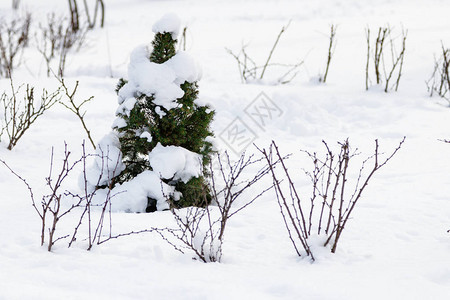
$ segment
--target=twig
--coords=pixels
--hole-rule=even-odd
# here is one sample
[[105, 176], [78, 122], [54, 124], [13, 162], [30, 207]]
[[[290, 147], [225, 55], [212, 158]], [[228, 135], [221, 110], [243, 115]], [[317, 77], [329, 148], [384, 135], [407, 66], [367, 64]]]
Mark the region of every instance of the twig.
[[287, 25], [283, 26], [278, 35], [276, 39], [274, 44], [273, 45], [268, 57], [265, 64], [264, 63], [263, 69], [260, 76], [260, 79], [263, 79], [264, 74], [268, 64], [277, 45], [279, 41], [281, 36], [288, 27], [290, 24], [290, 20]]
[[327, 59], [326, 68], [323, 78], [322, 82], [325, 83], [328, 75], [329, 68], [335, 48], [335, 43], [334, 43], [336, 32], [337, 26], [333, 24], [332, 24], [330, 28], [330, 35], [329, 42], [328, 55]]
[[366, 32], [367, 50], [366, 66], [366, 70], [365, 75], [366, 75], [365, 79], [366, 89], [367, 91], [369, 88], [369, 70], [370, 52], [370, 28], [367, 28]]
[[84, 117], [87, 111], [81, 112], [82, 106], [87, 103], [91, 101], [95, 96], [92, 96], [86, 99], [77, 105], [74, 98], [80, 81], [76, 81], [74, 89], [70, 91], [65, 83], [64, 78], [60, 78], [57, 76], [54, 77], [61, 83], [62, 88], [63, 88], [70, 105], [68, 105], [61, 101], [58, 102], [71, 111], [77, 116], [81, 123], [93, 148], [96, 149], [96, 146], [91, 136], [90, 130], [88, 128], [85, 122]]

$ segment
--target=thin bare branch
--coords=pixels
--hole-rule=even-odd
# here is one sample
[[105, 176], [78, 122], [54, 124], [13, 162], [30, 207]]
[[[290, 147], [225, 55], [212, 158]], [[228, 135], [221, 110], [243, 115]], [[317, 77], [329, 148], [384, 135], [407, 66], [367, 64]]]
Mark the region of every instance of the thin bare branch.
[[327, 78], [331, 62], [335, 49], [336, 46], [335, 39], [337, 27], [336, 25], [332, 24], [330, 27], [330, 32], [329, 43], [328, 54], [325, 72], [321, 81], [324, 83], [326, 83]]
[[72, 112], [77, 116], [81, 123], [83, 128], [86, 133], [89, 140], [93, 148], [96, 149], [96, 145], [92, 139], [90, 131], [87, 126], [84, 118], [86, 111], [82, 112], [81, 109], [83, 105], [91, 101], [95, 97], [92, 96], [78, 104], [77, 105], [75, 101], [75, 97], [79, 84], [77, 80], [75, 86], [71, 92], [65, 82], [64, 78], [60, 78], [56, 76], [54, 77], [57, 78], [61, 85], [70, 104], [63, 103], [65, 102], [59, 101], [60, 105], [61, 104]]
[[278, 43], [282, 35], [289, 26], [290, 24], [290, 20], [287, 25], [283, 26], [278, 35], [273, 45], [267, 58], [266, 62], [263, 67], [260, 77], [260, 79], [263, 79], [264, 75], [264, 74], [269, 63], [275, 50]]

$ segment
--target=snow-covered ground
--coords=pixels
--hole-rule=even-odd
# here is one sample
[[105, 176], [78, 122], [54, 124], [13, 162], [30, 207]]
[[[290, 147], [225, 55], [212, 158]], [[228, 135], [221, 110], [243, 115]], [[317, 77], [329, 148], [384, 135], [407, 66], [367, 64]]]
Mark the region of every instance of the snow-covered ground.
[[[113, 240], [87, 251], [82, 240], [69, 250], [65, 241], [57, 242], [51, 254], [40, 246], [40, 220], [33, 208], [26, 187], [4, 167], [0, 165], [0, 299], [448, 299], [450, 292], [450, 203], [450, 145], [438, 140], [450, 138], [450, 109], [447, 102], [428, 96], [425, 82], [431, 74], [435, 55], [439, 54], [441, 42], [450, 47], [450, 2], [444, 0], [306, 1], [205, 1], [107, 0], [106, 4], [106, 26], [89, 33], [84, 48], [78, 53], [69, 55], [65, 77], [69, 85], [79, 81], [79, 100], [94, 96], [94, 100], [87, 105], [86, 121], [96, 142], [110, 131], [118, 103], [114, 90], [119, 77], [126, 77], [130, 53], [135, 47], [152, 41], [152, 24], [168, 11], [178, 14], [188, 28], [186, 48], [203, 66], [203, 77], [199, 84], [200, 100], [213, 106], [217, 112], [213, 126], [219, 148], [230, 151], [241, 150], [226, 139], [226, 131], [233, 122], [244, 122], [252, 131], [250, 136], [258, 146], [266, 147], [273, 138], [284, 153], [294, 153], [288, 164], [302, 191], [310, 188], [302, 176], [307, 161], [299, 150], [322, 151], [321, 141], [326, 140], [330, 146], [348, 137], [352, 145], [368, 155], [373, 151], [374, 139], [378, 139], [382, 150], [389, 153], [405, 135], [406, 142], [396, 156], [375, 175], [357, 207], [343, 234], [336, 254], [331, 254], [328, 249], [316, 249], [316, 261], [298, 258], [287, 236], [274, 193], [270, 192], [229, 221], [225, 239], [222, 263], [204, 264], [174, 250], [156, 234], [141, 234]], [[51, 149], [55, 150], [55, 161], [61, 161], [65, 140], [75, 156], [79, 156], [85, 133], [75, 115], [61, 106], [55, 106], [34, 123], [12, 151], [7, 151], [5, 141], [0, 145], [0, 157], [29, 182], [37, 198], [46, 192], [45, 179], [48, 174]], [[400, 33], [402, 27], [408, 31], [404, 69], [398, 92], [384, 93], [379, 86], [365, 91], [366, 27], [373, 30], [388, 23]], [[248, 52], [257, 62], [264, 62], [281, 27], [292, 21], [283, 36], [272, 59], [280, 63], [294, 63], [305, 60], [298, 76], [288, 85], [241, 84], [236, 63], [224, 48], [238, 52], [243, 44], [248, 44]], [[45, 64], [32, 42], [21, 58], [23, 62], [14, 75], [16, 85], [30, 83], [38, 87], [56, 87], [55, 79], [47, 78]], [[137, 214], [116, 212], [112, 214], [114, 230], [118, 233], [171, 224], [173, 216], [168, 212]], [[66, 12], [67, 1], [46, 0], [36, 1], [22, 0], [21, 5], [31, 11], [37, 22], [52, 11]], [[261, 126], [247, 114], [262, 91], [277, 107], [276, 113]], [[337, 24], [337, 46], [326, 85], [313, 81], [325, 68], [330, 24]], [[61, 234], [71, 229], [78, 217], [69, 215], [61, 225]], [[0, 17], [13, 15], [10, 0], [0, 3]], [[9, 89], [9, 80], [0, 79], [0, 92]], [[69, 179], [69, 187], [77, 188], [78, 173]], [[266, 75], [269, 82], [276, 75], [269, 70]], [[250, 145], [248, 152], [257, 152]]]

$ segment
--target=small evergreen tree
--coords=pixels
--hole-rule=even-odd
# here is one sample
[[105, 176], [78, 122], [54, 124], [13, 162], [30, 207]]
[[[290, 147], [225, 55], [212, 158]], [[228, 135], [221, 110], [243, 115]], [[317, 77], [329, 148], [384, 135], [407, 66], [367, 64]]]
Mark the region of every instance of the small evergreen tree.
[[[125, 168], [117, 178], [116, 182], [121, 183], [131, 180], [143, 171], [152, 169], [147, 156], [159, 143], [163, 146], [178, 146], [202, 155], [203, 176], [191, 178], [187, 183], [180, 180], [164, 179], [165, 183], [173, 186], [182, 195], [180, 199], [171, 203], [177, 207], [196, 206], [201, 206], [209, 204], [211, 198], [204, 179], [209, 176], [205, 166], [210, 162], [212, 151], [212, 144], [206, 139], [213, 135], [210, 129], [210, 124], [215, 113], [207, 106], [200, 105], [195, 102], [198, 96], [198, 83], [185, 81], [179, 85], [184, 95], [174, 100], [176, 107], [168, 108], [155, 103], [155, 96], [138, 92], [135, 96], [136, 101], [132, 109], [126, 112], [118, 111], [117, 115], [125, 121], [121, 126], [115, 126], [119, 134], [120, 147]], [[148, 58], [151, 63], [163, 64], [176, 55], [176, 30], [170, 31], [155, 30], [154, 26], [155, 35], [152, 45], [152, 50]], [[150, 198], [146, 211], [156, 211], [156, 200]], [[126, 80], [120, 79], [116, 90], [119, 94], [126, 84]]]

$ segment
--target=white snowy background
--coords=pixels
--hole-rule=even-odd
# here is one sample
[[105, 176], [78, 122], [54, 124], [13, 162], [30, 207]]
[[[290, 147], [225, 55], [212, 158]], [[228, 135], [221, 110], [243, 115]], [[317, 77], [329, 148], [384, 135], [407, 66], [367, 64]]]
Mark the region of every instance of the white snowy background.
[[[288, 164], [303, 190], [308, 191], [308, 182], [301, 177], [307, 161], [299, 150], [322, 151], [321, 141], [326, 140], [331, 146], [348, 137], [352, 145], [368, 155], [373, 151], [374, 139], [379, 139], [382, 151], [390, 152], [405, 135], [406, 141], [400, 152], [372, 180], [344, 232], [336, 253], [317, 249], [315, 262], [297, 257], [289, 241], [274, 194], [270, 192], [229, 221], [221, 263], [204, 264], [174, 250], [156, 235], [144, 234], [114, 239], [87, 252], [82, 242], [69, 249], [64, 241], [58, 242], [51, 253], [40, 247], [40, 220], [33, 208], [26, 187], [5, 168], [0, 166], [0, 299], [448, 299], [450, 292], [450, 203], [450, 145], [439, 141], [450, 137], [450, 109], [447, 102], [428, 96], [425, 82], [433, 71], [434, 55], [439, 55], [441, 42], [450, 47], [450, 2], [444, 0], [300, 1], [236, 1], [181, 1], [107, 0], [105, 28], [91, 31], [81, 52], [68, 54], [66, 80], [70, 85], [80, 80], [79, 99], [95, 96], [87, 107], [86, 121], [96, 142], [110, 131], [118, 104], [114, 90], [119, 77], [126, 77], [130, 54], [139, 45], [151, 42], [153, 23], [167, 12], [176, 12], [187, 27], [187, 51], [201, 63], [204, 75], [199, 83], [200, 101], [211, 104], [217, 110], [213, 128], [217, 138], [237, 116], [251, 127], [256, 135], [255, 143], [263, 148], [274, 138], [284, 153], [294, 153]], [[5, 140], [0, 146], [0, 157], [29, 182], [38, 198], [45, 192], [45, 178], [48, 174], [51, 149], [55, 150], [55, 162], [62, 158], [65, 140], [75, 155], [79, 155], [85, 134], [75, 115], [61, 106], [55, 106], [36, 122], [11, 152], [6, 149]], [[377, 86], [365, 92], [366, 26], [375, 29], [388, 23], [397, 30], [408, 29], [404, 70], [398, 91], [386, 94]], [[225, 51], [225, 47], [238, 52], [243, 44], [248, 44], [248, 53], [258, 61], [264, 61], [281, 27], [290, 21], [290, 26], [281, 39], [273, 58], [275, 62], [291, 63], [306, 60], [298, 76], [288, 85], [241, 84], [235, 60]], [[30, 83], [38, 87], [57, 87], [55, 79], [47, 78], [45, 64], [37, 50], [31, 46], [23, 53], [22, 64], [14, 74], [15, 84]], [[116, 212], [112, 217], [116, 233], [172, 224], [171, 212], [137, 214]], [[283, 111], [262, 128], [257, 127], [244, 111], [262, 91]], [[21, 0], [21, 6], [32, 12], [36, 24], [50, 12], [67, 13], [67, 1], [45, 0]], [[326, 85], [312, 80], [325, 69], [330, 24], [337, 24], [337, 46]], [[13, 15], [10, 0], [0, 2], [0, 17]], [[60, 230], [69, 230], [77, 218], [69, 216]], [[9, 90], [9, 80], [0, 79], [0, 91]], [[76, 189], [78, 177], [74, 174], [70, 186]], [[219, 147], [227, 151], [227, 145], [218, 138]], [[248, 152], [257, 152], [249, 146]]]

